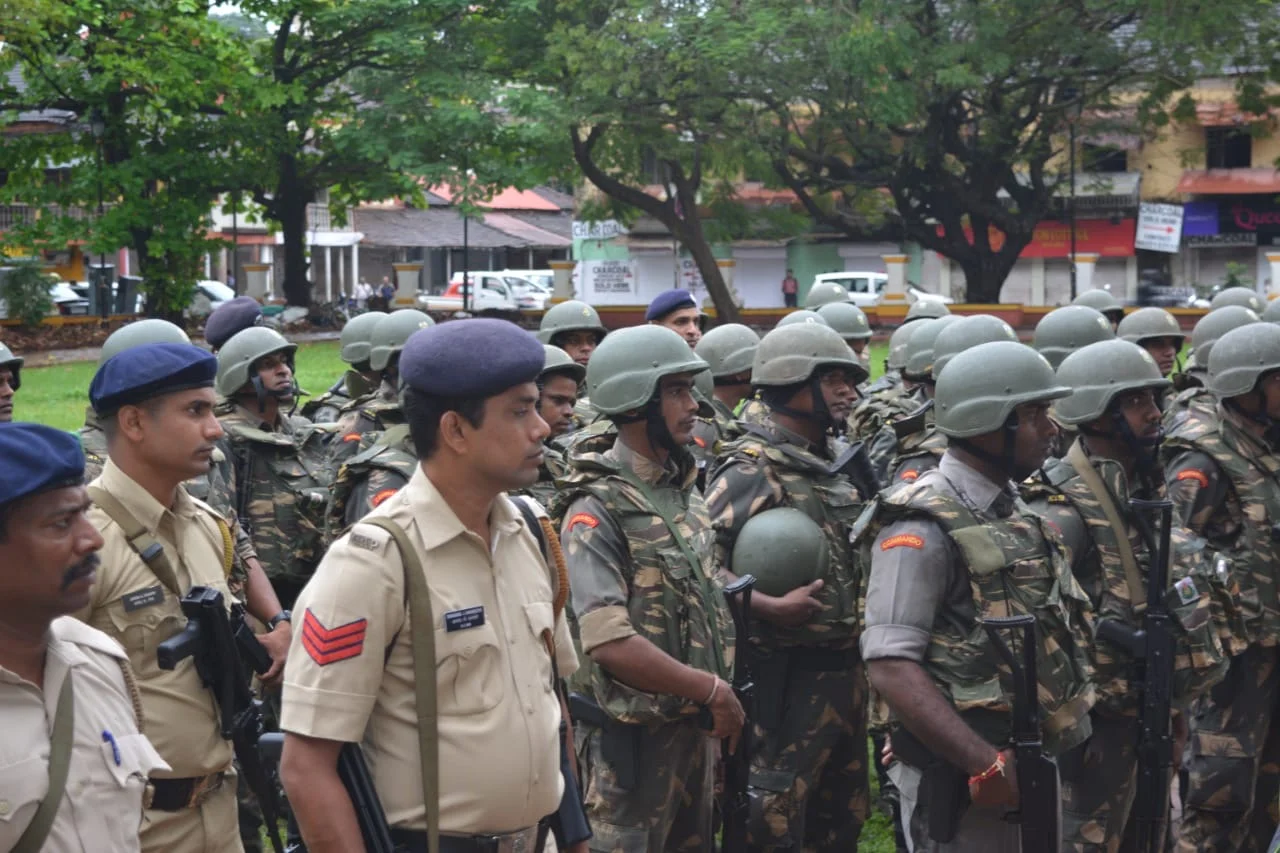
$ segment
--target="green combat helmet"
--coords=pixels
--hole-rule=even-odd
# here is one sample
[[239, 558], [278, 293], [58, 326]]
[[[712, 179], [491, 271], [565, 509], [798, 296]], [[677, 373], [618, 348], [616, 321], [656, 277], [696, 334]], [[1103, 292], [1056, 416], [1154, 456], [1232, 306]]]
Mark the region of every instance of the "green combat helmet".
[[785, 316], [776, 324], [775, 328], [798, 324], [818, 324], [824, 326], [829, 325], [826, 319], [820, 314], [815, 311], [805, 309], [791, 312]]
[[790, 386], [808, 381], [819, 368], [830, 366], [842, 367], [854, 372], [858, 384], [866, 379], [868, 372], [838, 333], [824, 323], [806, 323], [789, 326], [779, 326], [764, 336], [755, 355], [752, 371], [752, 384], [758, 386]]
[[716, 378], [732, 376], [751, 371], [754, 356], [760, 342], [760, 336], [747, 326], [740, 324], [724, 324], [716, 327], [705, 334], [694, 348], [695, 353], [708, 363], [710, 376]]
[[944, 317], [928, 320], [914, 325], [906, 347], [906, 362], [902, 370], [904, 377], [914, 381], [931, 381], [934, 356], [934, 346], [938, 336], [945, 328], [961, 321], [961, 316], [949, 315]]
[[146, 344], [161, 343], [191, 343], [188, 334], [176, 325], [162, 319], [142, 319], [128, 324], [115, 331], [107, 338], [102, 347], [99, 358], [99, 367], [115, 355], [126, 350]]
[[551, 344], [556, 334], [578, 331], [591, 331], [597, 333], [600, 340], [606, 336], [607, 330], [602, 324], [596, 310], [582, 301], [570, 300], [553, 305], [547, 309], [542, 318], [536, 336], [542, 344]]
[[571, 377], [575, 383], [581, 383], [586, 373], [586, 368], [576, 362], [562, 349], [553, 345], [543, 344], [545, 356], [544, 366], [537, 376], [537, 383], [541, 386], [550, 375], [561, 374]]
[[344, 326], [340, 335], [340, 357], [342, 361], [352, 366], [360, 365], [369, 361], [371, 344], [370, 342], [373, 330], [380, 319], [389, 315], [385, 312], [368, 311], [349, 320]]
[[20, 377], [20, 371], [25, 362], [24, 358], [16, 355], [4, 344], [0, 342], [0, 368], [7, 368], [11, 374], [11, 378], [9, 384], [13, 391], [19, 390], [21, 382]]
[[1033, 337], [1033, 346], [1055, 369], [1072, 352], [1090, 344], [1115, 338], [1115, 334], [1111, 324], [1101, 312], [1090, 307], [1074, 304], [1056, 309], [1045, 315], [1036, 326]]
[[1069, 396], [1073, 391], [1057, 382], [1053, 369], [1043, 355], [1018, 342], [994, 342], [979, 345], [954, 356], [939, 375], [934, 396], [937, 429], [949, 438], [965, 439], [996, 432], [1004, 427], [1018, 406], [1027, 403], [1052, 401]]
[[949, 316], [951, 312], [945, 303], [937, 299], [922, 298], [916, 300], [909, 308], [903, 321], [904, 325], [915, 321], [929, 319], [938, 319]]
[[900, 370], [906, 366], [907, 360], [907, 346], [915, 327], [902, 324], [890, 336], [888, 351], [885, 362], [886, 371]]
[[781, 507], [763, 511], [750, 517], [743, 525], [734, 543], [731, 558], [732, 571], [740, 576], [749, 574], [755, 577], [757, 590], [767, 595], [780, 597], [799, 587], [808, 585], [825, 574], [830, 559], [827, 539], [821, 527], [805, 512], [791, 507]]
[[1155, 307], [1143, 307], [1129, 314], [1120, 322], [1116, 332], [1117, 336], [1125, 341], [1140, 345], [1147, 340], [1172, 337], [1177, 339], [1179, 349], [1186, 337], [1175, 317], [1163, 308]]
[[1267, 323], [1254, 323], [1234, 329], [1226, 333], [1213, 345], [1208, 367], [1209, 374], [1207, 386], [1218, 399], [1226, 399], [1248, 393], [1254, 390], [1263, 374], [1280, 369], [1280, 327]]
[[251, 374], [253, 365], [263, 357], [277, 353], [286, 353], [291, 365], [297, 346], [287, 340], [278, 332], [270, 328], [258, 326], [246, 329], [234, 335], [220, 350], [217, 356], [218, 368], [215, 384], [217, 393], [224, 398], [232, 398], [243, 388], [257, 377]]
[[846, 341], [866, 341], [872, 337], [872, 330], [865, 313], [857, 306], [848, 302], [830, 302], [817, 309], [817, 313]]
[[1196, 368], [1207, 370], [1211, 352], [1215, 342], [1229, 331], [1244, 326], [1260, 322], [1259, 316], [1253, 310], [1240, 306], [1226, 306], [1207, 314], [1198, 321], [1192, 330], [1192, 344]]
[[1159, 368], [1150, 354], [1135, 343], [1123, 340], [1111, 340], [1091, 344], [1066, 356], [1056, 373], [1058, 383], [1072, 389], [1074, 393], [1055, 404], [1054, 415], [1060, 422], [1072, 425], [1088, 423], [1103, 417], [1114, 398], [1124, 392], [1148, 389], [1159, 390], [1170, 387], [1171, 383], [1160, 374]]
[[1263, 301], [1253, 288], [1238, 286], [1224, 289], [1214, 296], [1210, 305], [1210, 312], [1229, 306], [1238, 306], [1246, 308], [1261, 316], [1264, 309]]
[[1080, 293], [1070, 304], [1092, 308], [1107, 317], [1113, 325], [1119, 323], [1124, 316], [1124, 306], [1107, 289], [1095, 288]]
[[421, 329], [434, 325], [434, 321], [426, 314], [415, 309], [400, 309], [380, 318], [373, 328], [370, 337], [370, 366], [372, 370], [383, 371], [400, 352], [411, 335]]
[[1009, 324], [994, 315], [973, 315], [960, 318], [957, 322], [945, 326], [938, 334], [934, 343], [933, 354], [932, 376], [936, 379], [947, 362], [961, 352], [984, 343], [999, 341], [1018, 341], [1017, 335]]
[[849, 301], [849, 291], [835, 281], [815, 282], [809, 290], [804, 301], [803, 308], [813, 310], [828, 304]]
[[661, 379], [666, 376], [707, 371], [708, 364], [693, 353], [683, 337], [672, 330], [655, 323], [621, 329], [606, 336], [593, 354], [587, 370], [587, 385], [592, 405], [604, 415], [618, 415], [644, 407], [656, 394]]
[[1260, 318], [1267, 322], [1280, 323], [1280, 298], [1269, 300]]

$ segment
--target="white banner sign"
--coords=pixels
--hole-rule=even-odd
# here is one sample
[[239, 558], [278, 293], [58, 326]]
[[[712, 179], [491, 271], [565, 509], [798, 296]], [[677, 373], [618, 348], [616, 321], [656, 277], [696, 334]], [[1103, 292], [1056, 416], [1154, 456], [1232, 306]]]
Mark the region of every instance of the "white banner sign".
[[1172, 253], [1178, 253], [1181, 238], [1183, 207], [1179, 205], [1148, 203], [1141, 203], [1139, 210], [1135, 242], [1135, 249]]
[[572, 239], [589, 240], [606, 240], [626, 234], [627, 230], [622, 224], [615, 220], [605, 220], [601, 221], [573, 221], [572, 226]]
[[683, 257], [680, 261], [680, 286], [696, 294], [705, 287], [705, 282], [695, 260]]
[[580, 266], [583, 271], [583, 289], [589, 302], [608, 301], [619, 296], [634, 296], [636, 292], [636, 277], [630, 260], [592, 260], [582, 262]]

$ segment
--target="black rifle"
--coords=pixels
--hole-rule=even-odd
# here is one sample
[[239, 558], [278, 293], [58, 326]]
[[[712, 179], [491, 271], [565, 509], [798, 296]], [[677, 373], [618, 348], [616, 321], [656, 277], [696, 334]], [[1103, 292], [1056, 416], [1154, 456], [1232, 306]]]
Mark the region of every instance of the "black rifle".
[[879, 492], [882, 486], [864, 443], [860, 441], [851, 445], [843, 451], [831, 465], [829, 469], [830, 474], [844, 474], [855, 486], [864, 500], [869, 500]]
[[[350, 798], [364, 842], [367, 853], [396, 853], [397, 849], [361, 748], [357, 743], [345, 743], [339, 752], [337, 767], [337, 772]], [[259, 741], [259, 748], [265, 758], [278, 766], [281, 757], [284, 737], [283, 733], [267, 733]], [[306, 853], [305, 847], [299, 845], [290, 849], [289, 853]]]
[[234, 751], [246, 781], [259, 801], [274, 853], [282, 853], [283, 849], [278, 833], [278, 811], [274, 786], [263, 765], [256, 745], [264, 730], [262, 704], [252, 693], [246, 663], [258, 674], [265, 674], [272, 665], [270, 656], [246, 623], [242, 604], [233, 604], [229, 614], [220, 591], [197, 585], [181, 599], [181, 608], [188, 621], [183, 631], [160, 644], [156, 652], [160, 669], [171, 670], [190, 656], [203, 684], [212, 691], [219, 710], [222, 737], [232, 741]]
[[723, 826], [721, 842], [721, 853], [745, 853], [747, 846], [748, 822], [751, 810], [749, 785], [755, 693], [750, 648], [750, 607], [755, 578], [747, 573], [725, 588], [724, 594], [735, 624], [737, 657], [733, 682], [734, 691], [745, 712], [745, 717], [736, 752], [730, 753], [728, 740], [723, 741], [724, 782], [721, 807]]
[[[1020, 803], [1020, 830], [1022, 851], [1055, 851], [1061, 849], [1061, 801], [1060, 782], [1056, 763], [1043, 752], [1039, 715], [1035, 620], [1032, 614], [1018, 616], [982, 619], [982, 623], [1000, 657], [1010, 666], [1013, 682], [1012, 729]], [[1021, 666], [1001, 634], [1004, 629], [1012, 629], [1021, 634]]]
[[[1141, 628], [1137, 629], [1116, 620], [1106, 619], [1099, 621], [1096, 635], [1124, 649], [1138, 659], [1142, 686], [1139, 719], [1138, 768], [1134, 806], [1137, 850], [1157, 852], [1161, 844], [1169, 803], [1169, 788], [1173, 762], [1173, 745], [1170, 716], [1175, 646], [1173, 618], [1168, 609], [1165, 597], [1168, 582], [1173, 504], [1166, 500], [1151, 501], [1130, 499], [1134, 522], [1153, 555], [1147, 578], [1147, 601]], [[1152, 530], [1149, 515], [1159, 515], [1159, 529]]]

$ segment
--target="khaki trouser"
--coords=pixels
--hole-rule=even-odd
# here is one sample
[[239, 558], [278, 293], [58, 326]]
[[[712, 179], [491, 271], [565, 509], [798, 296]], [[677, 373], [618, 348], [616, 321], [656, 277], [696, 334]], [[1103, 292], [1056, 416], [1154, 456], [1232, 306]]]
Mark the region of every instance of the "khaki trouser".
[[244, 853], [239, 834], [236, 789], [236, 777], [230, 776], [199, 807], [172, 812], [149, 809], [145, 811], [140, 834], [142, 853]]
[[[1021, 853], [1019, 828], [1003, 819], [1002, 814], [970, 806], [962, 818], [958, 832], [952, 841], [945, 843], [936, 842], [929, 838], [927, 832], [928, 820], [923, 808], [917, 805], [913, 811], [910, 823], [913, 849], [918, 853]], [[901, 765], [898, 784], [904, 802], [917, 802], [921, 774], [919, 770], [906, 765]], [[1027, 851], [1027, 853], [1041, 853], [1041, 851]]]

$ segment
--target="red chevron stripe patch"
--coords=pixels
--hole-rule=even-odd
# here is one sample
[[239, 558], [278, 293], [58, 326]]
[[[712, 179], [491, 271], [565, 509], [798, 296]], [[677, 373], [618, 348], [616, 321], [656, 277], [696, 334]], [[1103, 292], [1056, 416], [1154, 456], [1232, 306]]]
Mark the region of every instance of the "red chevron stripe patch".
[[313, 660], [320, 666], [324, 666], [359, 656], [362, 651], [368, 625], [368, 619], [361, 619], [330, 629], [325, 627], [309, 608], [304, 615], [302, 641], [305, 649]]

